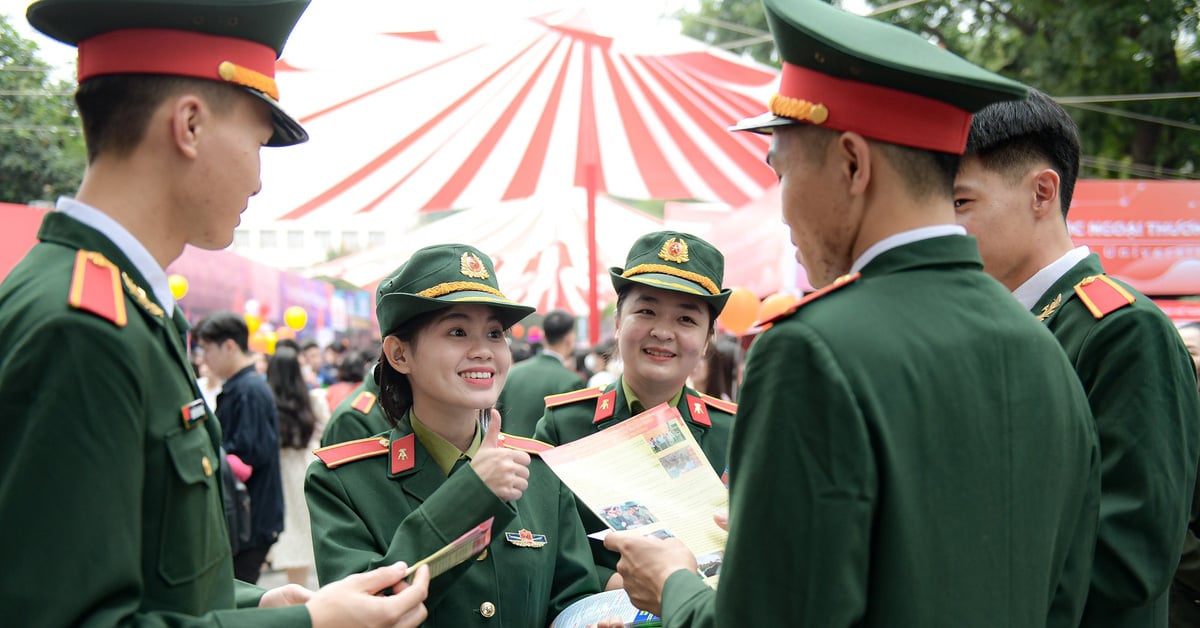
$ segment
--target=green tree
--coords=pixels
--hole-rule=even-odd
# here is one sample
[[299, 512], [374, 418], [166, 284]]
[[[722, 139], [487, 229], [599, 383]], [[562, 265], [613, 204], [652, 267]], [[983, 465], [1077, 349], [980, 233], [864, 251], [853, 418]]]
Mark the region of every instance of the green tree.
[[[1042, 89], [1068, 107], [1080, 128], [1084, 156], [1082, 177], [1196, 178], [1200, 151], [1200, 108], [1194, 94], [1200, 91], [1200, 46], [1197, 42], [1198, 10], [1196, 0], [1103, 0], [1064, 2], [1049, 0], [865, 0], [879, 18], [903, 26], [984, 67]], [[699, 13], [681, 17], [686, 33], [716, 45], [748, 37], [722, 28], [721, 20], [738, 21], [744, 29], [767, 30], [759, 0], [702, 0]], [[737, 47], [732, 50], [766, 61], [759, 49]], [[1156, 94], [1185, 94], [1181, 97], [1146, 99]]]
[[79, 183], [86, 164], [86, 153], [74, 104], [70, 96], [74, 87], [70, 81], [51, 81], [51, 67], [37, 57], [37, 44], [19, 36], [5, 17], [0, 15], [0, 201], [22, 203], [39, 200], [50, 201], [60, 194], [73, 192]]

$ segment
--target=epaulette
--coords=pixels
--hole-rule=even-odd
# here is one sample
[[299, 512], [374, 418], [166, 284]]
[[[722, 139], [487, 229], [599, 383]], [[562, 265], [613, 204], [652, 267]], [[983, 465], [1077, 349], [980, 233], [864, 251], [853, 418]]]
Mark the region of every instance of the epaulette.
[[124, 327], [128, 322], [125, 298], [121, 283], [121, 271], [101, 253], [89, 251], [79, 250], [76, 257], [68, 298], [68, 302], [71, 307], [90, 312], [113, 323], [118, 327]]
[[501, 437], [500, 444], [505, 447], [525, 452], [534, 455], [539, 455], [555, 446], [535, 439], [501, 433]]
[[332, 469], [347, 463], [358, 460], [383, 455], [389, 451], [390, 440], [386, 437], [378, 436], [344, 442], [316, 449], [312, 452], [329, 468]]
[[710, 396], [700, 392], [700, 397], [707, 405], [718, 409], [729, 414], [736, 414], [737, 410], [737, 404], [733, 402]]
[[1084, 279], [1074, 286], [1074, 290], [1080, 299], [1096, 319], [1101, 319], [1108, 314], [1131, 304], [1137, 299], [1121, 286], [1105, 275], [1096, 275]]
[[764, 321], [760, 321], [758, 324], [763, 331], [769, 329], [775, 321], [791, 315], [801, 307], [843, 287], [855, 281], [861, 277], [861, 272], [857, 272], [840, 276], [828, 285], [820, 289], [806, 295], [789, 308], [778, 314]]
[[375, 404], [377, 399], [376, 395], [368, 391], [361, 391], [355, 398], [351, 404], [351, 408], [364, 414], [369, 414]]
[[600, 396], [603, 391], [603, 387], [591, 387], [570, 392], [544, 396], [544, 400], [546, 408], [551, 408], [583, 400], [592, 399]]

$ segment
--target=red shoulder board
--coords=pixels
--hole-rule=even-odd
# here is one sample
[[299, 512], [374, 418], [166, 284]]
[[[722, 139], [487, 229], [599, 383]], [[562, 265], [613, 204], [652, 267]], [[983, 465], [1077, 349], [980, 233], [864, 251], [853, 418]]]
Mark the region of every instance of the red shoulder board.
[[685, 395], [692, 421], [699, 424], [707, 427], [711, 427], [711, 420], [708, 415], [704, 402], [699, 397], [689, 394]]
[[364, 414], [368, 414], [374, 406], [377, 398], [373, 393], [366, 391], [362, 391], [356, 396], [351, 405], [352, 408]]
[[614, 389], [599, 396], [596, 406], [593, 423], [598, 423], [613, 416], [615, 412], [615, 407], [616, 387]]
[[788, 309], [764, 321], [760, 321], [757, 325], [761, 326], [763, 331], [770, 328], [774, 322], [782, 318], [789, 316], [802, 306], [816, 300], [849, 284], [855, 281], [861, 277], [860, 271], [855, 273], [843, 275], [837, 278], [827, 286], [806, 295]]
[[551, 408], [583, 400], [596, 398], [601, 395], [603, 387], [592, 387], [565, 393], [544, 396], [545, 404], [547, 408]]
[[1074, 287], [1076, 294], [1096, 319], [1100, 319], [1112, 312], [1132, 304], [1137, 299], [1121, 286], [1105, 275], [1096, 275], [1083, 280]]
[[553, 448], [553, 445], [534, 439], [517, 436], [501, 433], [501, 437], [500, 444], [505, 447], [536, 455]]
[[736, 414], [737, 410], [737, 404], [733, 402], [713, 397], [703, 393], [700, 393], [700, 397], [707, 405], [718, 409], [729, 414]]
[[119, 327], [124, 327], [127, 323], [125, 296], [122, 288], [119, 269], [103, 255], [97, 252], [79, 250], [76, 257], [68, 299], [70, 307], [90, 312], [113, 323]]
[[350, 462], [383, 454], [389, 451], [389, 439], [385, 437], [373, 437], [349, 441], [316, 449], [312, 452], [329, 468], [334, 468]]

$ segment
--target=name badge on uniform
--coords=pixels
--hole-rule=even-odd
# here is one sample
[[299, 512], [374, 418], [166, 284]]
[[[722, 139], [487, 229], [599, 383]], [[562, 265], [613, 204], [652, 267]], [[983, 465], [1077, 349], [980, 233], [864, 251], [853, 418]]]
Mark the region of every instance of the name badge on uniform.
[[197, 399], [181, 407], [181, 411], [183, 424], [185, 428], [189, 429], [193, 427], [198, 423], [206, 419], [207, 415], [207, 411], [203, 399]]

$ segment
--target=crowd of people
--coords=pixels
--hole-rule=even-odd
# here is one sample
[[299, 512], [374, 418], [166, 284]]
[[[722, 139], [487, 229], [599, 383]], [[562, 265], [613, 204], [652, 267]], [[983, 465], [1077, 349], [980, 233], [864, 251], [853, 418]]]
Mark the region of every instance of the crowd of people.
[[[534, 310], [505, 296], [491, 257], [468, 243], [436, 244], [415, 252], [375, 290], [379, 342], [363, 348], [284, 341], [269, 356], [249, 352], [247, 320], [236, 312], [216, 312], [190, 326], [170, 293], [164, 269], [186, 246], [227, 247], [247, 198], [258, 191], [258, 150], [304, 142], [307, 133], [279, 105], [273, 66], [308, 0], [37, 1], [27, 14], [35, 28], [80, 48], [78, 104], [90, 161], [80, 190], [45, 216], [37, 244], [0, 286], [0, 532], [17, 541], [4, 551], [0, 614], [20, 626], [112, 625], [267, 626], [545, 626], [575, 600], [618, 588], [669, 626], [1200, 626], [1200, 385], [1200, 326], [1177, 327], [1135, 288], [1106, 275], [1095, 254], [1071, 242], [1065, 220], [1079, 166], [1079, 135], [1070, 117], [1046, 94], [973, 65], [909, 32], [814, 0], [764, 0], [783, 70], [768, 112], [731, 129], [772, 135], [767, 162], [779, 177], [783, 219], [816, 291], [757, 328], [752, 345], [717, 332], [728, 295], [722, 251], [694, 234], [668, 230], [642, 234], [608, 276], [618, 299], [608, 341], [581, 348], [571, 312], [544, 312], [538, 343], [515, 343], [510, 330]], [[703, 581], [715, 567], [674, 537], [619, 530], [654, 516], [633, 501], [621, 512], [593, 512], [583, 505], [539, 457], [546, 449], [593, 435], [664, 403], [676, 409], [682, 422], [650, 445], [667, 451], [686, 428], [729, 489], [729, 511], [693, 513], [728, 530], [716, 590]], [[408, 567], [483, 522], [492, 522], [492, 541], [440, 575]], [[254, 586], [265, 564], [287, 572], [289, 584], [268, 591]], [[323, 586], [307, 588], [310, 569]]]

